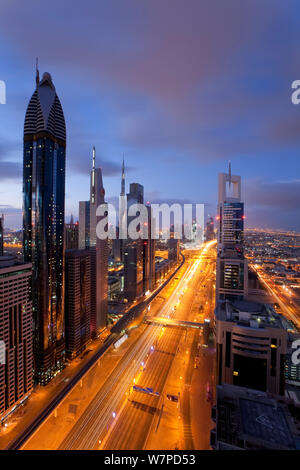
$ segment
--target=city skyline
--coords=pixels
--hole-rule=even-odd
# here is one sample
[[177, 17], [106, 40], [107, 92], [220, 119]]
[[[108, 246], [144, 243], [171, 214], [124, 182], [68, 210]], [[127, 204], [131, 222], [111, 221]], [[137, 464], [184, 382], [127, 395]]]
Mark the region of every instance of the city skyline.
[[[174, 18], [169, 19], [169, 8], [152, 1], [150, 9], [133, 1], [118, 5], [121, 22], [111, 7], [101, 2], [87, 1], [84, 11], [71, 7], [68, 1], [59, 7], [69, 14], [70, 22], [57, 23], [57, 35], [49, 34], [55, 7], [45, 15], [45, 1], [37, 5], [30, 1], [26, 11], [18, 11], [12, 2], [2, 5], [0, 38], [5, 52], [1, 80], [5, 81], [7, 89], [7, 103], [0, 106], [1, 131], [0, 164], [1, 202], [0, 211], [6, 214], [5, 227], [21, 228], [22, 172], [22, 140], [23, 112], [34, 82], [34, 57], [39, 56], [41, 70], [50, 72], [59, 92], [68, 127], [66, 214], [78, 216], [78, 200], [85, 200], [89, 192], [88, 182], [91, 148], [96, 145], [99, 155], [97, 165], [102, 167], [108, 202], [119, 194], [123, 154], [126, 162], [127, 185], [138, 180], [144, 187], [149, 201], [207, 203], [207, 213], [215, 215], [217, 186], [214, 176], [218, 171], [226, 171], [230, 160], [235, 173], [243, 177], [244, 199], [247, 206], [245, 226], [293, 230], [300, 230], [299, 203], [299, 141], [297, 125], [300, 109], [291, 103], [291, 84], [297, 77], [296, 46], [299, 33], [296, 2], [272, 2], [272, 16], [269, 20], [269, 4], [227, 2], [227, 9], [218, 4], [219, 15], [216, 19], [215, 8], [206, 3], [191, 2], [190, 9], [183, 9], [177, 1], [173, 5]], [[37, 44], [32, 34], [23, 34], [31, 30], [33, 9], [46, 20], [35, 25], [37, 34], [43, 27], [43, 40]], [[67, 31], [73, 39], [79, 27], [78, 39], [70, 43], [64, 38]], [[90, 21], [93, 14], [98, 21]]]

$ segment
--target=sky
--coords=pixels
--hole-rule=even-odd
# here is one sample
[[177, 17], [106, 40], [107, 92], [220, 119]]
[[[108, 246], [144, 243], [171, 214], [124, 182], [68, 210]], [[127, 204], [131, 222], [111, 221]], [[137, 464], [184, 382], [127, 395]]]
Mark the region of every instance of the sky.
[[216, 214], [218, 173], [226, 171], [231, 160], [232, 173], [241, 175], [247, 225], [251, 227], [300, 230], [300, 107], [291, 103], [291, 83], [300, 78], [300, 3], [296, 0], [109, 0], [25, 0], [0, 0], [0, 80], [6, 81], [6, 105], [0, 105], [0, 212], [7, 214], [5, 225], [14, 228], [21, 227], [23, 146], [23, 127], [26, 108], [35, 87], [35, 62], [38, 55], [40, 74], [50, 72], [64, 111], [67, 130], [66, 217], [78, 214], [78, 201], [88, 199], [93, 144], [97, 150], [97, 165], [102, 167], [107, 199], [114, 198], [120, 191], [122, 157], [124, 152], [126, 167], [126, 190], [131, 182], [138, 182], [144, 185], [147, 200], [151, 202], [177, 202], [206, 203], [207, 213]]

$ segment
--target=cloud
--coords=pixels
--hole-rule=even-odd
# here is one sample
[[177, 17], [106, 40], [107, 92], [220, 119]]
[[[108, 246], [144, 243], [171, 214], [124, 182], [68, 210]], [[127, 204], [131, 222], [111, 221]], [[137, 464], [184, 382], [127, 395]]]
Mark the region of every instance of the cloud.
[[0, 182], [3, 182], [7, 180], [21, 180], [22, 176], [22, 168], [21, 164], [15, 162], [5, 161], [0, 161]]
[[257, 180], [259, 181], [246, 182], [245, 191], [245, 199], [246, 205], [253, 206], [260, 206], [269, 207], [277, 210], [284, 209], [291, 209], [300, 210], [300, 180], [271, 182], [265, 182]]

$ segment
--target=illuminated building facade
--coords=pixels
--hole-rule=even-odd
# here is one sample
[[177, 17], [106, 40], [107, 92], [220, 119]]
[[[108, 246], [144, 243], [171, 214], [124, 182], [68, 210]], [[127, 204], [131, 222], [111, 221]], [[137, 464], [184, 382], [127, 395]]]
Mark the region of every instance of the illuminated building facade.
[[4, 216], [2, 216], [4, 215], [0, 216], [0, 256], [3, 256], [3, 246], [4, 242], [3, 240], [4, 224]]
[[64, 229], [65, 195], [66, 130], [63, 111], [50, 74], [45, 72], [41, 81], [37, 70], [36, 88], [30, 100], [26, 113], [24, 128], [23, 202], [24, 260], [31, 263], [33, 271], [32, 280], [32, 295], [35, 372], [35, 378], [38, 383], [45, 385], [52, 379], [56, 372], [62, 369], [65, 361], [64, 289]]
[[271, 306], [253, 302], [236, 300], [232, 301], [219, 301], [215, 311], [216, 319], [216, 340], [217, 346], [218, 384], [228, 384], [267, 392], [277, 395], [283, 395], [285, 388], [285, 356], [287, 351], [288, 335], [283, 318], [273, 310]]
[[97, 215], [97, 208], [101, 205], [105, 204], [105, 191], [103, 186], [102, 173], [101, 168], [96, 168], [96, 151], [94, 146], [93, 151], [93, 159], [92, 168], [90, 176], [90, 201], [81, 201], [79, 204], [79, 249], [91, 249], [91, 334], [93, 338], [98, 335], [99, 331], [105, 327], [107, 323], [108, 299], [108, 252], [109, 254], [108, 240], [97, 237], [96, 228], [102, 217]]
[[32, 338], [32, 304], [30, 296], [32, 269], [31, 263], [22, 264], [15, 261], [14, 257], [0, 257], [0, 341], [5, 342], [5, 365], [0, 360], [0, 420], [4, 417], [26, 398], [31, 393], [33, 386], [33, 361]]
[[218, 213], [217, 217], [218, 225], [218, 246], [217, 269], [216, 292], [216, 299], [238, 299], [242, 300], [247, 293], [248, 287], [248, 270], [247, 261], [244, 256], [244, 249], [243, 245], [244, 239], [244, 204], [241, 200], [241, 176], [231, 175], [231, 168], [229, 168], [229, 174], [223, 173], [219, 174], [219, 190]]
[[[144, 289], [143, 280], [144, 282], [143, 267], [144, 263], [143, 254], [143, 241], [140, 237], [136, 240], [127, 238], [124, 242], [124, 296], [128, 301], [132, 301], [143, 295]], [[143, 204], [144, 200], [144, 190], [143, 186], [137, 183], [132, 183], [130, 186], [130, 191], [127, 195], [127, 208], [134, 204]], [[127, 218], [128, 226], [134, 218], [133, 216]]]

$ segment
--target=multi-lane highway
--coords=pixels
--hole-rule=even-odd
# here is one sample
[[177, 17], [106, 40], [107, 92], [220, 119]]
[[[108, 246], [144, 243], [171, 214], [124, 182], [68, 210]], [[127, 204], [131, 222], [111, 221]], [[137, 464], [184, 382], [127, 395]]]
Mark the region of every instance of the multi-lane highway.
[[252, 264], [252, 268], [256, 273], [259, 279], [263, 285], [278, 304], [283, 314], [290, 320], [300, 329], [300, 322], [299, 311], [300, 301], [299, 296], [296, 297], [290, 289], [282, 285], [276, 284], [272, 276], [262, 269], [264, 268], [253, 265]]
[[[141, 332], [127, 350], [126, 353], [111, 371], [80, 417], [62, 438], [57, 448], [66, 449], [143, 449], [151, 431], [154, 420], [160, 418], [164, 388], [184, 330], [177, 328], [148, 325], [141, 328]], [[212, 264], [207, 263], [206, 256], [214, 247], [214, 242], [205, 246], [195, 255], [189, 257], [186, 263], [178, 273], [177, 278], [161, 294], [161, 299], [151, 303], [148, 315], [185, 320], [195, 320], [193, 309], [196, 293], [212, 273]], [[155, 396], [133, 391], [133, 385], [152, 388], [159, 396]], [[48, 433], [44, 430], [40, 437], [45, 439]], [[32, 448], [29, 443], [23, 448]], [[38, 431], [34, 439], [39, 439]]]

